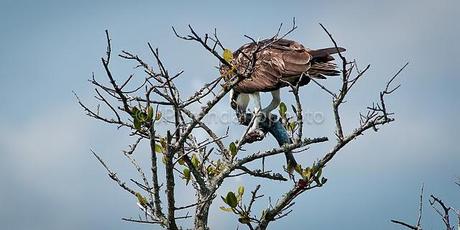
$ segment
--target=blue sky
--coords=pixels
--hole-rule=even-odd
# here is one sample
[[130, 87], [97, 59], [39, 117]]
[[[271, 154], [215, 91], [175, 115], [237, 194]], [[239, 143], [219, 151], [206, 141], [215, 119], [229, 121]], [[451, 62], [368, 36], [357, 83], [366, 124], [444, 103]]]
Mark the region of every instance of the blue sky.
[[[103, 169], [90, 154], [89, 148], [96, 149], [125, 179], [135, 175], [119, 153], [132, 141], [125, 133], [87, 118], [78, 106], [72, 94], [73, 89], [86, 101], [92, 103], [92, 88], [87, 81], [93, 71], [97, 77], [104, 77], [99, 58], [105, 53], [104, 29], [110, 30], [115, 54], [126, 49], [148, 58], [147, 41], [159, 49], [170, 71], [185, 70], [184, 78], [177, 82], [186, 95], [218, 74], [214, 67], [218, 63], [196, 44], [176, 39], [171, 30], [171, 25], [184, 32], [190, 23], [200, 32], [212, 32], [216, 27], [225, 46], [234, 50], [247, 41], [243, 34], [262, 39], [273, 34], [281, 21], [288, 25], [295, 16], [299, 27], [290, 37], [312, 48], [331, 46], [330, 42], [317, 23], [323, 23], [342, 46], [346, 47], [348, 58], [357, 59], [361, 66], [371, 63], [371, 70], [351, 95], [342, 112], [345, 126], [349, 132], [356, 124], [359, 112], [376, 99], [387, 78], [406, 62], [411, 63], [401, 76], [402, 88], [387, 100], [398, 120], [377, 133], [369, 133], [344, 149], [323, 172], [330, 179], [325, 187], [306, 194], [298, 199], [290, 216], [272, 225], [273, 229], [301, 226], [317, 229], [401, 229], [388, 221], [392, 218], [401, 218], [412, 222], [416, 220], [419, 186], [424, 183], [426, 192], [438, 195], [456, 207], [460, 207], [459, 190], [453, 182], [459, 176], [460, 148], [458, 144], [460, 105], [456, 97], [460, 88], [459, 68], [460, 38], [460, 2], [453, 0], [429, 1], [299, 1], [283, 2], [213, 1], [156, 3], [152, 1], [113, 1], [109, 4], [99, 1], [24, 1], [2, 0], [0, 4], [0, 102], [2, 106], [0, 118], [0, 224], [2, 229], [153, 229], [149, 226], [125, 223], [119, 218], [138, 216], [135, 201], [110, 181]], [[307, 136], [333, 136], [334, 126], [329, 96], [313, 85], [309, 85], [302, 92], [304, 106], [309, 110], [323, 112], [324, 123], [305, 127]], [[235, 217], [215, 209], [221, 204], [217, 200], [210, 223], [214, 229], [236, 229]], [[133, 72], [132, 64], [114, 58], [112, 65], [113, 70], [121, 79]], [[329, 143], [297, 156], [303, 162], [312, 162], [333, 143]], [[261, 182], [243, 178], [223, 184], [222, 193], [243, 184], [250, 188]], [[426, 203], [425, 229], [439, 229], [441, 223]], [[273, 182], [263, 188], [267, 195], [279, 196], [287, 185]], [[193, 197], [184, 186], [178, 186], [179, 202], [189, 202]], [[272, 167], [280, 167], [281, 156], [269, 162]], [[216, 108], [220, 111], [230, 110], [225, 100]], [[231, 137], [237, 137], [242, 127], [232, 127]], [[337, 80], [328, 80], [325, 84], [332, 88], [337, 86]], [[274, 142], [267, 138], [261, 145], [268, 146]], [[225, 127], [215, 123], [216, 130], [224, 131]], [[284, 91], [283, 100], [290, 101], [290, 96]], [[254, 145], [248, 150], [255, 150], [259, 147]]]

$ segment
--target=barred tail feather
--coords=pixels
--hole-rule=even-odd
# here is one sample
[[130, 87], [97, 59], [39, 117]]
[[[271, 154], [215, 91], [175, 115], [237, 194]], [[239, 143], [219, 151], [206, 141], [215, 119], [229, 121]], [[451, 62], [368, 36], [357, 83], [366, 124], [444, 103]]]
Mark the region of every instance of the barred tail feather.
[[315, 58], [317, 58], [326, 57], [337, 53], [346, 51], [346, 49], [341, 47], [329, 47], [331, 48], [327, 48], [314, 50], [309, 51], [309, 54], [312, 55], [313, 60]]
[[309, 51], [310, 55], [312, 55], [311, 66], [309, 70], [307, 71], [311, 78], [325, 79], [327, 75], [328, 76], [336, 76], [340, 75], [340, 71], [337, 70], [336, 64], [332, 62], [335, 59], [331, 55], [339, 52], [343, 52], [346, 50], [341, 47], [333, 47], [329, 48], [321, 49]]
[[323, 79], [327, 77], [325, 76], [338, 76], [340, 73], [341, 72], [336, 69], [337, 68], [336, 64], [331, 62], [327, 62], [323, 63], [319, 62], [320, 63], [313, 63], [311, 67], [308, 71], [308, 73], [311, 77], [316, 78]]

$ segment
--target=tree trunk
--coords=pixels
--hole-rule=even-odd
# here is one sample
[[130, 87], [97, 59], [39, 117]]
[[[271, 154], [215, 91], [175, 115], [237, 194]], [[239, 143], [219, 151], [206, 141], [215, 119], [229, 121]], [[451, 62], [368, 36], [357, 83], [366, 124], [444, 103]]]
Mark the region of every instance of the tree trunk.
[[209, 211], [212, 200], [213, 199], [205, 201], [206, 200], [208, 196], [201, 194], [199, 194], [198, 204], [196, 208], [195, 215], [195, 221], [194, 226], [195, 224], [195, 230], [208, 230], [208, 221]]

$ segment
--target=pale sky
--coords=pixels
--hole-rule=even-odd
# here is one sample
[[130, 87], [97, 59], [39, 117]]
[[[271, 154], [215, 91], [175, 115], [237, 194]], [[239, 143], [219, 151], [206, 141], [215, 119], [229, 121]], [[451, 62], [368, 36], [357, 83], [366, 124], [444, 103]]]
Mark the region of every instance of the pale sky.
[[[282, 220], [271, 225], [272, 229], [292, 228], [327, 229], [402, 229], [388, 221], [393, 218], [416, 222], [420, 186], [424, 182], [426, 194], [434, 194], [460, 209], [460, 191], [454, 182], [459, 175], [460, 149], [458, 142], [460, 106], [456, 97], [460, 87], [460, 79], [458, 74], [460, 46], [460, 2], [455, 0], [425, 1], [293, 1], [289, 2], [210, 1], [157, 3], [153, 1], [113, 1], [109, 4], [98, 1], [25, 1], [1, 0], [0, 5], [0, 102], [2, 106], [0, 120], [0, 228], [5, 230], [104, 229], [160, 229], [156, 227], [122, 222], [121, 217], [135, 217], [139, 214], [134, 199], [113, 183], [90, 153], [89, 148], [96, 150], [126, 180], [136, 175], [119, 152], [132, 142], [125, 132], [89, 119], [77, 105], [71, 90], [76, 91], [83, 100], [93, 104], [92, 87], [88, 82], [92, 72], [101, 79], [105, 76], [99, 59], [105, 54], [105, 29], [110, 30], [115, 54], [123, 50], [129, 50], [149, 59], [147, 41], [159, 49], [170, 71], [185, 70], [184, 77], [176, 83], [188, 95], [218, 74], [214, 67], [218, 62], [196, 44], [177, 39], [171, 31], [171, 25], [184, 32], [190, 23], [201, 33], [218, 31], [224, 45], [233, 50], [248, 41], [243, 34], [262, 39], [271, 36], [282, 22], [288, 26], [294, 16], [299, 28], [288, 37], [312, 48], [332, 46], [318, 23], [323, 23], [332, 33], [341, 46], [346, 47], [348, 59], [356, 59], [361, 66], [371, 64], [371, 70], [351, 94], [343, 110], [344, 127], [349, 131], [357, 124], [359, 112], [376, 99], [386, 80], [408, 61], [409, 65], [397, 81], [403, 85], [387, 102], [396, 117], [396, 122], [384, 127], [377, 133], [369, 133], [348, 146], [329, 164], [323, 173], [329, 180], [326, 185], [298, 198], [292, 214]], [[333, 140], [334, 124], [330, 106], [330, 97], [313, 84], [302, 89], [303, 104], [306, 109], [324, 114], [324, 123], [305, 126], [306, 136], [327, 136]], [[237, 217], [217, 210], [222, 203], [216, 198], [210, 221], [211, 229], [237, 229]], [[304, 165], [316, 159], [332, 145], [332, 141], [296, 156]], [[441, 229], [441, 221], [425, 201], [424, 229]], [[132, 72], [132, 64], [113, 58], [112, 71], [122, 80]], [[263, 182], [244, 177], [224, 184], [221, 195], [243, 183], [248, 190]], [[273, 197], [280, 196], [288, 184], [272, 183], [263, 187], [262, 191]], [[178, 201], [187, 204], [193, 197], [189, 188], [179, 185], [176, 190]], [[250, 152], [273, 144], [273, 140], [268, 137], [261, 143], [247, 148]], [[279, 171], [284, 160], [281, 156], [269, 162], [270, 167]], [[231, 140], [239, 137], [242, 127], [232, 127]], [[218, 111], [230, 111], [226, 99], [216, 107]], [[338, 80], [332, 79], [324, 83], [331, 88], [338, 86]], [[285, 89], [282, 95], [283, 101], [293, 101]], [[225, 125], [213, 124], [217, 131], [224, 132]], [[258, 207], [267, 205], [267, 198]]]

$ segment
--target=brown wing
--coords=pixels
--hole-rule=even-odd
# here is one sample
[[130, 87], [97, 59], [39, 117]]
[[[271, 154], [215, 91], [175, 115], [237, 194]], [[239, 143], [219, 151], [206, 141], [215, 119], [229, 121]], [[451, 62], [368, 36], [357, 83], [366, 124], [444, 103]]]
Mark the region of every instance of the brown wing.
[[[275, 41], [268, 39], [259, 42], [259, 47], [265, 47], [256, 52], [256, 61], [252, 75], [243, 80], [233, 88], [238, 92], [245, 93], [252, 93], [260, 91], [264, 92], [274, 90], [289, 85], [285, 82], [297, 83], [301, 75], [308, 72], [312, 68], [313, 57], [309, 52], [311, 51], [299, 43], [294, 41], [283, 39]], [[240, 73], [248, 72], [248, 67], [251, 67], [251, 62], [253, 55], [257, 48], [257, 44], [251, 43], [243, 46], [234, 53], [234, 57], [232, 63]], [[220, 71], [226, 81], [229, 79], [228, 74], [229, 70], [228, 67], [221, 67]], [[307, 84], [310, 79], [308, 76], [302, 78], [301, 85]], [[327, 59], [331, 56], [327, 54], [325, 55], [318, 55], [323, 59]], [[322, 76], [319, 70], [315, 70], [315, 77]], [[315, 64], [315, 67], [322, 67]]]

